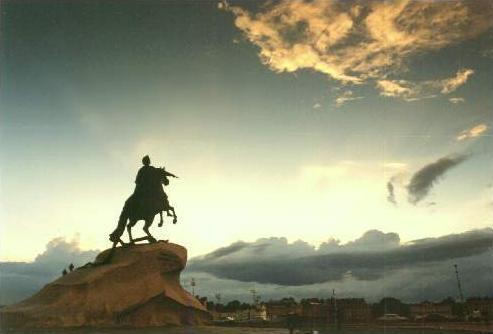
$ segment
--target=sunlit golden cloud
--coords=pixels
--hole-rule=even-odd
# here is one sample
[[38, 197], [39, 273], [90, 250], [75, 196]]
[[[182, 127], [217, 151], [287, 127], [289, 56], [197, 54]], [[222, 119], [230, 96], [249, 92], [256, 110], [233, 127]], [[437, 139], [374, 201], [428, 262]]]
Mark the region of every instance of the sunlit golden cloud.
[[[278, 72], [293, 72], [304, 69], [308, 69], [323, 73], [342, 84], [360, 84], [372, 79], [378, 80], [377, 88], [384, 89], [382, 96], [398, 97], [410, 101], [421, 98], [415, 94], [413, 84], [388, 78], [398, 75], [407, 69], [407, 60], [414, 55], [429, 51], [434, 51], [477, 36], [493, 26], [493, 7], [489, 1], [451, 1], [443, 2], [406, 0], [387, 2], [351, 2], [322, 0], [306, 1], [285, 0], [264, 5], [257, 13], [238, 6], [229, 6], [224, 0], [219, 7], [234, 14], [236, 27], [243, 32], [247, 40], [259, 47], [259, 56], [262, 62], [272, 70]], [[465, 69], [446, 81], [440, 80], [435, 87], [443, 94], [448, 94], [466, 82], [473, 70]]]
[[477, 125], [469, 129], [464, 130], [455, 138], [459, 141], [461, 141], [467, 139], [479, 137], [481, 135], [486, 131], [487, 131], [488, 127], [486, 124], [482, 123], [482, 124]]
[[451, 97], [453, 98], [449, 98], [449, 102], [454, 103], [452, 104], [457, 104], [465, 102], [465, 99], [461, 97]]
[[466, 82], [470, 76], [474, 73], [474, 71], [470, 69], [463, 69], [459, 71], [458, 71], [455, 77], [439, 81], [437, 84], [438, 87], [441, 87], [441, 93], [444, 94], [448, 94], [454, 91], [459, 87], [466, 83]]
[[364, 97], [360, 96], [355, 96], [355, 94], [350, 90], [346, 90], [335, 99], [335, 103], [337, 107], [339, 107], [349, 101], [361, 99]]
[[[380, 95], [389, 97], [400, 98], [406, 101], [414, 101], [426, 98], [436, 97], [438, 93], [446, 95], [454, 91], [466, 83], [468, 79], [474, 72], [473, 70], [465, 68], [458, 71], [455, 76], [449, 78], [433, 80], [429, 80], [420, 82], [412, 82], [404, 80], [377, 80], [377, 84], [376, 86], [380, 91]], [[457, 103], [462, 101], [455, 100], [451, 103]]]
[[403, 80], [377, 80], [377, 87], [380, 91], [380, 95], [388, 97], [398, 97], [403, 99], [407, 101], [413, 101], [418, 99], [417, 97], [421, 90], [418, 86], [413, 83]]

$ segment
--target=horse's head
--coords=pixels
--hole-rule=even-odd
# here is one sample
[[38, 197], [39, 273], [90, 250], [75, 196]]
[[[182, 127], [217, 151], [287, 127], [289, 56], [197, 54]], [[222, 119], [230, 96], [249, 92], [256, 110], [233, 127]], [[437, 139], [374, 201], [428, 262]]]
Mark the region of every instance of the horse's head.
[[158, 170], [158, 174], [160, 182], [166, 186], [169, 185], [169, 180], [167, 176], [167, 174], [164, 168], [162, 167], [161, 167], [156, 170]]

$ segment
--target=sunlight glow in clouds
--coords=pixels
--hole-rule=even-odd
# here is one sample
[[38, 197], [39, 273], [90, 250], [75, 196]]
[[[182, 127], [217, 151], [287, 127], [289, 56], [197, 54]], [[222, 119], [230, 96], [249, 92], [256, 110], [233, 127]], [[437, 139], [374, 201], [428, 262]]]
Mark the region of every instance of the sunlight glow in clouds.
[[430, 80], [418, 83], [402, 80], [377, 80], [377, 88], [381, 91], [379, 95], [390, 97], [397, 97], [409, 102], [418, 100], [424, 98], [428, 98], [435, 97], [438, 92], [442, 94], [448, 94], [454, 91], [458, 88], [466, 83], [468, 79], [474, 72], [472, 69], [463, 69], [458, 71], [454, 77], [436, 80]]
[[464, 130], [455, 138], [459, 141], [461, 141], [467, 139], [479, 137], [481, 135], [489, 128], [486, 124], [480, 124], [468, 129]]
[[[459, 70], [455, 77], [442, 80], [432, 80], [417, 84], [407, 81], [388, 78], [403, 73], [407, 68], [406, 63], [410, 57], [425, 52], [434, 51], [476, 37], [493, 26], [491, 2], [485, 1], [466, 2], [462, 1], [452, 2], [408, 1], [350, 3], [342, 1], [317, 0], [311, 1], [289, 1], [286, 0], [263, 6], [258, 12], [254, 13], [238, 6], [229, 6], [225, 1], [218, 7], [234, 14], [236, 27], [241, 30], [249, 41], [260, 48], [259, 55], [262, 62], [272, 70], [278, 72], [293, 72], [303, 69], [309, 69], [323, 73], [342, 84], [361, 84], [370, 79], [377, 80], [377, 88], [381, 90], [381, 95], [401, 98], [406, 101], [413, 101], [422, 98], [421, 91], [425, 88], [433, 88], [443, 94], [452, 92], [465, 83], [473, 72], [471, 69]], [[434, 97], [428, 94], [424, 97]]]
[[348, 101], [349, 101], [361, 99], [364, 97], [354, 95], [353, 91], [349, 90], [345, 91], [340, 95], [336, 98], [335, 102], [337, 107], [341, 106]]
[[453, 98], [449, 98], [449, 102], [451, 102], [453, 104], [457, 104], [465, 102], [465, 99], [461, 97], [451, 97]]

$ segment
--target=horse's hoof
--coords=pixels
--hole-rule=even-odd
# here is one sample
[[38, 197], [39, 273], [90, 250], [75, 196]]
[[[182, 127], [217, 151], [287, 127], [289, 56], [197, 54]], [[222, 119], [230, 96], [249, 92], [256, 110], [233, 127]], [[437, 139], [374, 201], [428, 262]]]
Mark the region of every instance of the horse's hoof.
[[162, 227], [163, 226], [163, 222], [160, 222], [158, 225], [158, 227]]

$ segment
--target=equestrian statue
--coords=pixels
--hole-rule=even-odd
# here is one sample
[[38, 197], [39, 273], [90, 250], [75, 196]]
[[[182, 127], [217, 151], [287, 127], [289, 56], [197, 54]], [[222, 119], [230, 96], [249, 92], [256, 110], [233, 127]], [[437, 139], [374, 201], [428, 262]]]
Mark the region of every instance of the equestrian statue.
[[[138, 172], [135, 182], [136, 186], [133, 194], [126, 200], [118, 221], [118, 226], [110, 235], [110, 239], [113, 243], [113, 249], [119, 242], [123, 247], [125, 244], [121, 238], [126, 228], [128, 232], [130, 244], [145, 240], [156, 243], [156, 239], [149, 233], [149, 228], [153, 222], [155, 215], [159, 213], [160, 219], [159, 227], [163, 226], [163, 211], [166, 211], [167, 216], [173, 217], [173, 224], [177, 223], [177, 216], [174, 209], [170, 204], [167, 196], [163, 189], [163, 185], [165, 186], [169, 185], [169, 177], [177, 178], [177, 176], [166, 171], [164, 167], [158, 168], [151, 166], [150, 158], [146, 155], [142, 160], [143, 165]], [[147, 236], [133, 239], [131, 229], [139, 220], [144, 220], [144, 225], [143, 229]]]

